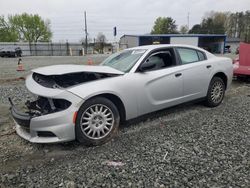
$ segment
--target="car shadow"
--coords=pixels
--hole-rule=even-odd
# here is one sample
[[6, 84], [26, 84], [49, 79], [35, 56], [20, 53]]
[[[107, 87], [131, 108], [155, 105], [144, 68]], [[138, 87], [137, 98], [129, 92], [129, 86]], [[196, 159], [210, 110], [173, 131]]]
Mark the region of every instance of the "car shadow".
[[[149, 121], [147, 120], [153, 121], [161, 117], [169, 115], [176, 113], [179, 113], [190, 110], [190, 108], [195, 108], [199, 106], [203, 106], [201, 100], [197, 100], [199, 101], [195, 101], [182, 104], [172, 107], [153, 112], [145, 115], [140, 116], [136, 118], [123, 122], [119, 127], [122, 132], [126, 128], [128, 128], [136, 126], [139, 126], [139, 123]], [[50, 150], [53, 148], [57, 150], [64, 151], [72, 151], [79, 148], [83, 149], [85, 148], [86, 149], [90, 147], [91, 146], [86, 146], [76, 141], [72, 141], [68, 142], [62, 143], [40, 144], [36, 144], [37, 148], [44, 150], [48, 149]], [[98, 147], [100, 146], [96, 146], [94, 147]]]
[[198, 100], [181, 104], [171, 107], [160, 110], [150, 113], [146, 114], [130, 120], [123, 122], [120, 126], [121, 131], [122, 129], [127, 128], [131, 126], [135, 126], [139, 123], [149, 121], [147, 120], [153, 121], [161, 117], [177, 113], [180, 113], [189, 110], [190, 108], [194, 108], [200, 106], [204, 106], [202, 100], [203, 99]]

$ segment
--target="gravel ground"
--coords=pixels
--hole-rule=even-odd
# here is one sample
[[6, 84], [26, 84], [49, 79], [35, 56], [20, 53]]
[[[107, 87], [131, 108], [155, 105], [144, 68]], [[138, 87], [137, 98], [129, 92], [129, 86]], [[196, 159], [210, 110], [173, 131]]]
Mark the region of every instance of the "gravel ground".
[[[250, 97], [250, 84], [234, 82], [232, 89], [228, 92], [222, 105], [216, 108], [211, 109], [198, 104], [188, 104], [161, 111], [129, 122], [122, 126], [120, 131], [116, 138], [103, 146], [95, 147], [86, 147], [74, 142], [59, 144], [30, 144], [16, 135], [12, 127], [13, 123], [9, 117], [7, 101], [1, 97], [1, 103], [0, 172], [0, 187], [231, 187], [250, 187], [250, 181], [250, 121], [249, 117]], [[18, 85], [0, 87], [1, 96], [13, 95], [20, 96], [20, 101], [24, 101], [27, 92], [23, 86]]]
[[123, 125], [115, 139], [110, 142], [98, 147], [86, 147], [76, 142], [72, 142], [60, 144], [32, 144], [17, 136], [13, 128], [13, 124], [8, 111], [9, 106], [6, 97], [12, 96], [17, 104], [25, 101], [27, 97], [32, 98], [25, 88], [23, 80], [0, 83], [0, 187], [66, 187], [70, 188], [77, 187], [250, 187], [250, 117], [250, 83], [234, 81], [232, 87], [227, 93], [223, 102], [220, 106], [212, 109], [199, 104], [187, 104], [164, 110], [142, 117], [138, 118]]

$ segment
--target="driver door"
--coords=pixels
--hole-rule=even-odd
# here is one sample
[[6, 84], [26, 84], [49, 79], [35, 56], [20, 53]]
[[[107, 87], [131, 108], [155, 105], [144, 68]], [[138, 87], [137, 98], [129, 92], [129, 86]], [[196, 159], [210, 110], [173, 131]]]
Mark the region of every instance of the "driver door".
[[177, 62], [175, 55], [174, 50], [170, 48], [162, 50], [154, 52], [140, 65], [139, 69], [135, 74], [135, 79], [137, 86], [137, 92], [136, 92], [138, 104], [138, 111], [139, 115], [145, 114], [171, 106], [178, 104], [182, 102], [183, 88], [183, 81], [182, 74], [180, 71], [180, 66], [176, 66]]

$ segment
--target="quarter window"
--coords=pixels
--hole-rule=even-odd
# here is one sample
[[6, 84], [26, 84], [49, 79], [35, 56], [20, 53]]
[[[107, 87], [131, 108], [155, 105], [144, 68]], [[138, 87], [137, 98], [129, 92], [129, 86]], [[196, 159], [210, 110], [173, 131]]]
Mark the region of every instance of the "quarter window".
[[206, 60], [206, 58], [204, 54], [205, 53], [203, 53], [199, 51], [197, 51], [199, 58], [200, 61]]
[[186, 64], [199, 61], [199, 58], [196, 50], [185, 48], [177, 48], [177, 50], [180, 56], [182, 63], [182, 64]]

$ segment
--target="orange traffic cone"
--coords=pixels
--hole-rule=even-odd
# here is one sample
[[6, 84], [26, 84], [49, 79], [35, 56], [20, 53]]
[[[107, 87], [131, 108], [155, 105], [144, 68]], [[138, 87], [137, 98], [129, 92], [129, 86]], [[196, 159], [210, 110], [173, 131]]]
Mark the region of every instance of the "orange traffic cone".
[[20, 58], [19, 57], [18, 64], [17, 71], [24, 71], [23, 64], [21, 63], [22, 59]]
[[87, 64], [89, 65], [93, 65], [93, 62], [91, 58], [88, 58]]

